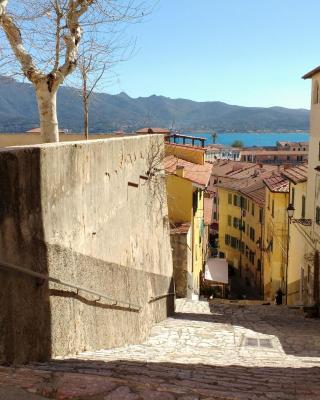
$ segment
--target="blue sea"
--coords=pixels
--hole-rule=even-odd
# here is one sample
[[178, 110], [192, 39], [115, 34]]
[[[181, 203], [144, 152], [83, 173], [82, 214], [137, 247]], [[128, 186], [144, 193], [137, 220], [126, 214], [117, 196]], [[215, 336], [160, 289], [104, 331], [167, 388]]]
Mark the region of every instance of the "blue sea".
[[[242, 141], [245, 147], [258, 146], [275, 146], [278, 141], [290, 141], [294, 142], [305, 141], [309, 141], [309, 135], [307, 132], [301, 133], [294, 132], [290, 133], [259, 133], [237, 132], [231, 133], [218, 133], [215, 143], [226, 145], [230, 145], [236, 140]], [[193, 134], [188, 132], [187, 134], [191, 136], [198, 137], [202, 137], [207, 139], [204, 145], [213, 144], [212, 138], [210, 133]], [[191, 143], [188, 140], [187, 143]]]

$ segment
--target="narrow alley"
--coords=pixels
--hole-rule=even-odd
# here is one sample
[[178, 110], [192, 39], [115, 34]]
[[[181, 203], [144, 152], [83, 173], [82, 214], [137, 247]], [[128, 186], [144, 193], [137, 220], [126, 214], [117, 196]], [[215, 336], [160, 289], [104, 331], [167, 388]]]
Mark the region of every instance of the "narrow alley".
[[320, 319], [305, 319], [300, 310], [271, 305], [212, 304], [178, 300], [176, 314], [155, 326], [148, 340], [140, 345], [133, 345], [114, 349], [83, 353], [68, 359], [56, 359], [46, 363], [14, 368], [0, 367], [0, 400], [38, 400], [46, 398], [57, 399], [126, 400], [200, 400], [219, 399], [232, 400], [241, 399], [252, 400], [256, 399], [311, 400], [320, 399]]

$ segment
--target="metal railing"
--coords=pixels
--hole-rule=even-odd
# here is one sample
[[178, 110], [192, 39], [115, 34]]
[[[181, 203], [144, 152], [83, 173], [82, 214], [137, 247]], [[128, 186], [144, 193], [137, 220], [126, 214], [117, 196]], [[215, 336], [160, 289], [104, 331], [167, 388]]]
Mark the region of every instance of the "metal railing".
[[111, 306], [116, 306], [126, 308], [129, 310], [140, 312], [142, 308], [141, 306], [136, 304], [121, 300], [116, 300], [107, 296], [103, 293], [78, 285], [50, 276], [21, 267], [15, 265], [7, 262], [0, 261], [0, 267], [4, 267], [4, 268], [16, 271], [42, 280], [51, 282], [65, 286], [91, 294], [99, 297], [98, 302], [100, 299], [104, 299], [112, 303]]
[[156, 296], [150, 298], [149, 303], [153, 302], [160, 299], [171, 296], [175, 296], [177, 294], [174, 292], [170, 292], [172, 293], [168, 293]]

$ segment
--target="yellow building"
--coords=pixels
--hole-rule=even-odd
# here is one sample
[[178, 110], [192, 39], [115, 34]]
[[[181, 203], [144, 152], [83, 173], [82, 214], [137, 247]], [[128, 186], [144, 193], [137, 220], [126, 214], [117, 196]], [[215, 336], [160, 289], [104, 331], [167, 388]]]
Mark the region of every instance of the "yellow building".
[[219, 248], [220, 257], [227, 259], [229, 266], [233, 268], [235, 273], [241, 277], [247, 286], [261, 294], [263, 285], [262, 278], [262, 251], [261, 247], [263, 232], [263, 210], [265, 198], [265, 186], [261, 178], [251, 180], [245, 179], [220, 183], [217, 184], [218, 192], [219, 214]]
[[[296, 305], [308, 304], [310, 298], [312, 294], [312, 281], [311, 276], [313, 260], [313, 255], [308, 257], [308, 241], [310, 240], [306, 234], [306, 229], [310, 229], [300, 224], [294, 223], [289, 223], [289, 247], [287, 277], [287, 304]], [[289, 181], [290, 203], [295, 209], [293, 218], [306, 218], [306, 205], [308, 164], [303, 164], [298, 166], [286, 169], [281, 174]]]
[[280, 288], [284, 295], [287, 291], [286, 285], [287, 279], [288, 251], [288, 222], [287, 209], [289, 202], [289, 183], [287, 179], [280, 174], [276, 174], [263, 180], [266, 186], [264, 229], [262, 248], [263, 254], [263, 260], [264, 272], [263, 276], [264, 286], [264, 300], [273, 302], [277, 292]]
[[174, 274], [177, 295], [181, 297], [198, 298], [200, 290], [200, 273], [203, 269], [204, 262], [203, 255], [203, 242], [207, 236], [205, 233], [204, 216], [204, 192], [208, 184], [211, 175], [212, 165], [204, 162], [204, 150], [199, 148], [188, 146], [166, 144], [166, 156], [164, 161], [166, 174], [167, 192], [169, 216], [170, 223], [172, 228], [171, 233], [171, 242], [173, 250]]
[[[319, 66], [302, 77], [305, 79], [311, 79], [311, 100], [310, 123], [309, 151], [308, 168], [307, 192], [306, 203], [306, 219], [310, 221], [310, 226], [298, 224], [305, 238], [304, 245], [306, 245], [305, 259], [306, 261], [306, 268], [304, 268], [303, 284], [302, 295], [304, 304], [311, 305], [315, 305], [319, 306], [319, 283], [320, 279], [319, 275], [320, 271], [319, 265], [320, 235], [320, 67]], [[300, 218], [295, 215], [294, 218]], [[306, 281], [309, 284], [305, 285]]]

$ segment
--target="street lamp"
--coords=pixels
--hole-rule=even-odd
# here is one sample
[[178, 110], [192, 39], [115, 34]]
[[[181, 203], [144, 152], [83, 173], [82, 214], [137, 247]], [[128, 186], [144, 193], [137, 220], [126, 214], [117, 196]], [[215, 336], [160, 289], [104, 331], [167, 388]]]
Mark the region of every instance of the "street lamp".
[[312, 224], [312, 220], [310, 219], [300, 218], [302, 219], [294, 219], [293, 217], [295, 209], [293, 205], [293, 204], [290, 203], [287, 208], [287, 212], [290, 223], [297, 223], [301, 225], [307, 226], [311, 226]]

